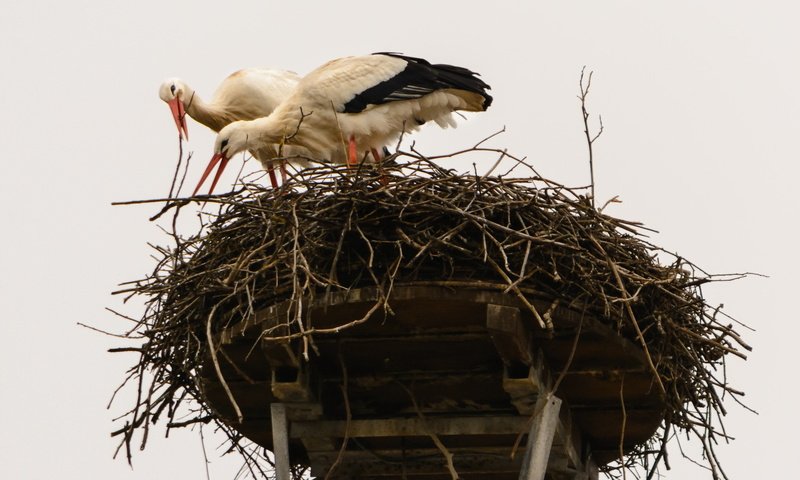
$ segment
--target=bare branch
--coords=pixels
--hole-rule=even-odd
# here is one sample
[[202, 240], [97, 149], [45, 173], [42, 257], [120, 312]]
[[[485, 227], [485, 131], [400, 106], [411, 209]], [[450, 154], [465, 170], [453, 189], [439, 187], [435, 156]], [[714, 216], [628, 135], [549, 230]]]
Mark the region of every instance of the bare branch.
[[589, 72], [585, 86], [584, 83], [585, 71], [586, 67], [584, 66], [581, 71], [580, 80], [579, 79], [580, 94], [578, 97], [580, 101], [585, 136], [587, 144], [589, 156], [591, 194], [591, 203], [594, 208], [595, 204], [595, 188], [594, 165], [594, 156], [593, 147], [594, 143], [600, 136], [603, 132], [603, 128], [602, 117], [599, 117], [599, 129], [595, 135], [590, 135], [590, 128], [588, 123], [589, 115], [586, 104], [586, 100], [588, 96], [591, 85], [593, 71]]

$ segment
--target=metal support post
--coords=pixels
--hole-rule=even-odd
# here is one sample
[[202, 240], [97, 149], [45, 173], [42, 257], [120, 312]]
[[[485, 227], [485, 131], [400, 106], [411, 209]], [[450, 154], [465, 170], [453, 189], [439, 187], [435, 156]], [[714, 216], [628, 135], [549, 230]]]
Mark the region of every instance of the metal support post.
[[271, 410], [272, 435], [273, 443], [273, 451], [275, 459], [276, 477], [277, 480], [290, 480], [290, 467], [288, 441], [289, 435], [286, 405], [282, 403], [271, 403]]
[[526, 451], [522, 464], [519, 480], [544, 480], [554, 436], [559, 419], [559, 412], [562, 401], [556, 396], [543, 396], [544, 402], [530, 429]]

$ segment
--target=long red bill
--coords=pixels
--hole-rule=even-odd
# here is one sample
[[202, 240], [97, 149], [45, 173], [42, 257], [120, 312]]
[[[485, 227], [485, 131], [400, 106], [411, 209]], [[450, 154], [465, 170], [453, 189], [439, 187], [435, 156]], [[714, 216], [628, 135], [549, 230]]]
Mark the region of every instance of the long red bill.
[[186, 115], [183, 103], [176, 97], [168, 102], [168, 104], [180, 136], [188, 141], [188, 131], [185, 119]]
[[223, 153], [216, 153], [211, 159], [192, 195], [195, 196], [204, 182], [207, 178], [215, 166], [219, 163], [219, 167], [212, 182], [209, 194], [211, 194], [225, 168], [229, 161], [229, 158]]

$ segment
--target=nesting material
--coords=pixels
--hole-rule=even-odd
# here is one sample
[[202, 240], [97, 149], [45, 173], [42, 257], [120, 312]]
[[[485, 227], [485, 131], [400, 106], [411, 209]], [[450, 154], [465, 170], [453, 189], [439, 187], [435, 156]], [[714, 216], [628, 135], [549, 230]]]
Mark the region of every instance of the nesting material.
[[699, 440], [715, 477], [723, 477], [712, 447], [726, 437], [721, 426], [724, 395], [741, 395], [729, 386], [723, 372], [726, 358], [748, 349], [726, 317], [705, 301], [700, 286], [718, 279], [647, 241], [641, 224], [612, 217], [593, 207], [582, 190], [573, 190], [540, 177], [518, 178], [461, 174], [441, 168], [417, 154], [402, 154], [403, 167], [388, 167], [382, 175], [370, 168], [355, 172], [342, 167], [323, 166], [298, 173], [286, 188], [275, 190], [249, 185], [232, 193], [202, 199], [170, 201], [162, 213], [190, 215], [187, 209], [206, 199], [205, 211], [218, 211], [197, 235], [185, 238], [175, 234], [173, 246], [155, 248], [159, 260], [153, 272], [120, 292], [146, 297], [147, 308], [130, 334], [144, 336], [130, 379], [140, 380], [136, 404], [117, 433], [129, 452], [136, 433], [162, 417], [172, 427], [217, 421], [247, 458], [254, 459], [235, 431], [220, 421], [201, 395], [198, 372], [214, 333], [243, 321], [268, 306], [289, 300], [296, 306], [287, 317], [290, 335], [308, 338], [312, 356], [314, 335], [336, 335], [334, 331], [317, 331], [303, 323], [303, 305], [328, 293], [375, 286], [382, 294], [376, 308], [388, 308], [393, 287], [400, 284], [477, 285], [514, 295], [530, 308], [541, 330], [553, 329], [553, 316], [534, 308], [532, 299], [557, 302], [559, 306], [590, 314], [642, 348], [648, 356], [648, 367], [656, 373], [667, 407], [662, 428], [649, 444], [628, 453], [625, 466], [638, 465], [650, 471], [663, 459], [667, 440], [675, 431], [685, 431]]

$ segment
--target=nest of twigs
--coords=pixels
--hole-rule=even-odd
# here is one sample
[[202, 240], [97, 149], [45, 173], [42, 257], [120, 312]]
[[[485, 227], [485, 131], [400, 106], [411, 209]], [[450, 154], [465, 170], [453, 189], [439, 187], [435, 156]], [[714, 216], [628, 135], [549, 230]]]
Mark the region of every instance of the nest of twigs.
[[[562, 305], [578, 305], [642, 347], [658, 374], [668, 406], [661, 433], [627, 456], [625, 466], [640, 465], [649, 474], [663, 458], [667, 440], [676, 432], [685, 431], [701, 440], [704, 460], [716, 478], [723, 476], [712, 447], [727, 438], [721, 424], [724, 394], [740, 395], [728, 386], [721, 369], [727, 356], [748, 349], [729, 323], [704, 299], [700, 286], [716, 278], [645, 240], [641, 224], [611, 217], [593, 206], [585, 189], [572, 190], [534, 174], [527, 178], [462, 174], [440, 168], [417, 154], [399, 154], [404, 164], [387, 169], [382, 175], [369, 169], [357, 172], [341, 167], [324, 166], [299, 172], [286, 187], [276, 191], [248, 184], [233, 193], [200, 199], [170, 200], [164, 210], [177, 215], [194, 201], [220, 207], [198, 234], [185, 238], [173, 232], [174, 245], [156, 248], [160, 260], [152, 273], [123, 291], [146, 297], [147, 308], [130, 335], [141, 335], [140, 358], [129, 377], [139, 381], [137, 403], [125, 418], [121, 443], [130, 451], [135, 432], [166, 416], [169, 428], [216, 420], [248, 460], [255, 458], [235, 432], [225, 425], [205, 402], [198, 384], [198, 370], [208, 352], [207, 327], [215, 332], [248, 318], [260, 309], [286, 300], [300, 302], [332, 292], [362, 287], [377, 287], [387, 299], [394, 284], [435, 280], [480, 281], [501, 286], [527, 304], [528, 292], [560, 301]], [[543, 328], [550, 328], [550, 319], [534, 311]], [[264, 474], [256, 462], [250, 462], [255, 474]], [[191, 398], [193, 407], [180, 409]]]

